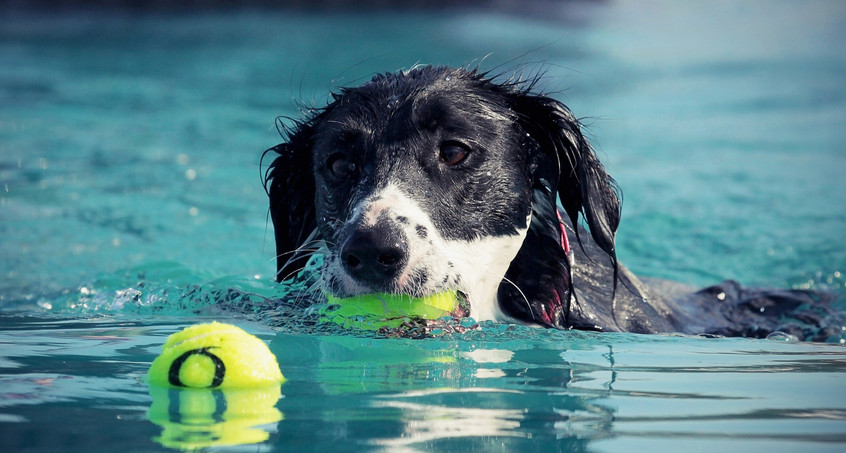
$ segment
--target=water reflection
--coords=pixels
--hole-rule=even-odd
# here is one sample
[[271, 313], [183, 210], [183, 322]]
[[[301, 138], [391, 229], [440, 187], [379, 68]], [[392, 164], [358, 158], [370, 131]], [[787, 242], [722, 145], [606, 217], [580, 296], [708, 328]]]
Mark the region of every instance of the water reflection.
[[[373, 408], [393, 408], [401, 410], [404, 426], [402, 435], [388, 438], [375, 439], [371, 443], [392, 448], [450, 438], [497, 437], [524, 436], [519, 433], [520, 423], [524, 416], [523, 409], [494, 408], [490, 409], [469, 407], [454, 407], [408, 401], [404, 401], [402, 397], [373, 402]], [[442, 397], [450, 393], [503, 392], [498, 389], [477, 389], [459, 390], [434, 390], [430, 392], [408, 394], [404, 397]]]
[[[609, 349], [605, 344], [597, 355], [606, 358], [603, 372], [593, 369], [575, 369], [562, 356], [563, 343], [556, 345], [556, 349], [539, 348], [530, 342], [501, 340], [476, 342], [465, 339], [400, 340], [337, 336], [314, 337], [279, 334], [270, 345], [282, 364], [295, 359], [295, 369], [287, 368], [286, 398], [279, 405], [290, 416], [280, 427], [280, 436], [296, 436], [304, 429], [322, 434], [318, 445], [341, 441], [395, 450], [435, 449], [510, 450], [532, 451], [553, 445], [559, 449], [584, 449], [590, 440], [610, 436], [615, 410], [601, 399], [610, 395], [615, 375], [609, 371]], [[307, 416], [311, 425], [298, 419]], [[586, 430], [598, 430], [585, 437]]]
[[736, 441], [777, 435], [790, 437], [796, 442], [842, 441], [844, 397], [831, 394], [830, 387], [841, 377], [844, 364], [842, 347], [743, 339], [704, 339], [683, 337], [545, 331], [537, 338], [533, 330], [512, 328], [504, 333], [489, 328], [459, 336], [422, 340], [380, 339], [341, 335], [334, 336], [278, 335], [270, 345], [290, 380], [286, 384], [286, 398], [279, 403], [287, 418], [279, 426], [279, 436], [289, 443], [311, 441], [316, 448], [329, 448], [339, 442], [363, 448], [372, 447], [395, 451], [586, 451], [605, 444], [626, 445], [648, 438], [683, 439], [714, 444], [727, 429], [735, 433]]
[[217, 446], [230, 446], [265, 442], [276, 429], [276, 423], [283, 419], [283, 415], [275, 406], [281, 395], [280, 385], [274, 385], [263, 388], [237, 389], [239, 390], [180, 389], [151, 386], [150, 391], [153, 402], [147, 414], [151, 421], [162, 428], [161, 434], [153, 439], [165, 447], [186, 450], [194, 450]]

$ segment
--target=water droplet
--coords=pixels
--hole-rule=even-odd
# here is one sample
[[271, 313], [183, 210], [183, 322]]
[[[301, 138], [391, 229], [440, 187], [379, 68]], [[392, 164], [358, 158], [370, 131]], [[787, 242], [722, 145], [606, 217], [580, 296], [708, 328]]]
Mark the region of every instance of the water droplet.
[[767, 335], [766, 339], [771, 341], [792, 342], [797, 342], [799, 341], [797, 337], [793, 335], [783, 332], [776, 331]]

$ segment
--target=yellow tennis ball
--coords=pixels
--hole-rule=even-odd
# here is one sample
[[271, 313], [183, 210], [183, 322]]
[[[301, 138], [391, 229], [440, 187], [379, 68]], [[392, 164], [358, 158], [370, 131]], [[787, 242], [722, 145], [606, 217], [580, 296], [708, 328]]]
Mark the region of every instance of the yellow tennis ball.
[[282, 383], [284, 379], [275, 357], [263, 341], [235, 326], [216, 322], [194, 325], [169, 336], [164, 345], [162, 353], [154, 360], [148, 372], [149, 382], [154, 385], [184, 388], [245, 388]]
[[377, 329], [383, 327], [397, 327], [405, 320], [409, 318], [425, 319], [429, 320], [444, 317], [455, 311], [459, 304], [459, 294], [453, 290], [418, 298], [402, 294], [387, 294], [383, 293], [359, 295], [348, 298], [340, 298], [327, 294], [328, 303], [334, 306], [332, 310], [324, 310], [322, 320], [334, 322], [345, 327], [356, 327], [364, 329]]

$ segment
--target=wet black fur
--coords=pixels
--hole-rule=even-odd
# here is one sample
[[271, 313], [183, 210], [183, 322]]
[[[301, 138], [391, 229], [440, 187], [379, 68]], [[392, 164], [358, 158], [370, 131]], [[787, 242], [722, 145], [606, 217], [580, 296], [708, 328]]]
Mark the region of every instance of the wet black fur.
[[[481, 235], [505, 235], [525, 226], [525, 212], [533, 212], [529, 232], [497, 292], [502, 310], [515, 319], [550, 327], [653, 333], [674, 332], [762, 336], [785, 327], [783, 317], [744, 309], [752, 300], [779, 301], [779, 306], [824, 306], [811, 293], [745, 290], [731, 281], [699, 292], [686, 291], [674, 284], [646, 285], [616, 261], [615, 236], [622, 212], [619, 190], [581, 133], [581, 125], [567, 107], [555, 99], [532, 92], [536, 81], [499, 83], [474, 70], [424, 66], [405, 72], [378, 75], [361, 87], [342, 89], [330, 104], [286, 130], [286, 141], [266, 151], [276, 156], [266, 173], [265, 183], [276, 240], [278, 281], [287, 279], [303, 268], [316, 241], [332, 241], [342, 229], [347, 209], [376, 188], [389, 175], [415, 181], [420, 194], [415, 194], [445, 238], [470, 240]], [[474, 149], [465, 166], [445, 174], [421, 160], [419, 150], [432, 148], [432, 142], [454, 136], [464, 137]], [[356, 174], [344, 180], [333, 180], [326, 163], [334, 150], [349, 150]], [[561, 203], [575, 254], [575, 266], [571, 269], [561, 245], [557, 203]], [[374, 125], [385, 124], [384, 130], [370, 130]]]

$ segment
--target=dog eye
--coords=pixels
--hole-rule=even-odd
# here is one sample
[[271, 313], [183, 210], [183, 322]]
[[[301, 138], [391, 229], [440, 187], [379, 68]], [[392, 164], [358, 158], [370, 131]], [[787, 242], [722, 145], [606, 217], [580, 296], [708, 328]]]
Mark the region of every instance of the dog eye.
[[441, 145], [440, 153], [439, 157], [440, 161], [449, 166], [453, 166], [463, 162], [469, 154], [469, 150], [464, 145], [453, 142], [447, 142]]
[[327, 165], [333, 175], [340, 178], [344, 178], [350, 175], [356, 169], [356, 165], [345, 156], [341, 154], [333, 154], [328, 160]]

